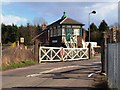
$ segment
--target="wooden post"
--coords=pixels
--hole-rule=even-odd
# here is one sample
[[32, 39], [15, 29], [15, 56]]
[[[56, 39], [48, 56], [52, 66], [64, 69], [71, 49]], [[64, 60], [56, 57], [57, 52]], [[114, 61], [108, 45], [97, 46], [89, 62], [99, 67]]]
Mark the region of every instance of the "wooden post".
[[38, 40], [36, 38], [35, 42], [34, 53], [34, 60], [38, 62], [39, 62], [39, 44], [40, 44]]
[[90, 60], [92, 56], [91, 53], [91, 43], [88, 44], [88, 50], [89, 58]]
[[106, 62], [105, 64], [106, 60], [105, 62], [106, 59], [106, 55], [105, 57], [106, 53], [107, 49], [106, 51], [107, 47], [106, 48], [107, 44], [107, 40], [108, 36], [106, 32], [103, 32], [102, 35], [101, 48], [101, 58], [102, 68], [101, 73], [105, 73], [105, 68], [106, 64], [105, 66]]
[[102, 68], [101, 73], [104, 73], [105, 71], [105, 54], [104, 49], [105, 51], [104, 43], [104, 39], [102, 39], [101, 44], [101, 58]]

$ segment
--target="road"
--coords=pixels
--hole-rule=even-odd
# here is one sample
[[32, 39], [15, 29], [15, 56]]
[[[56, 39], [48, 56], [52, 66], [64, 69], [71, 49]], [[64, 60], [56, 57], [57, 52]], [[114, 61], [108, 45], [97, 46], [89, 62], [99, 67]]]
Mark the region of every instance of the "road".
[[93, 59], [89, 60], [72, 61], [68, 62], [57, 62], [47, 63], [49, 62], [44, 63], [40, 63], [40, 64], [27, 67], [12, 70], [4, 71], [2, 73], [2, 90], [44, 90], [77, 90], [89, 90], [86, 88], [94, 88], [94, 86], [93, 86], [95, 81], [94, 80], [95, 76], [94, 74], [95, 72], [99, 72], [101, 69], [100, 57], [98, 56]]

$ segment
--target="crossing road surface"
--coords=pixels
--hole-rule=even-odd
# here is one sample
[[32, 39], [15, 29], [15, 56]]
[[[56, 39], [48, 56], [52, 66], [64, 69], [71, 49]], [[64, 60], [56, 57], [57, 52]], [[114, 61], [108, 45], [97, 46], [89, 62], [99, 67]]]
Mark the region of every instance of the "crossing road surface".
[[93, 59], [89, 60], [74, 61], [68, 62], [59, 62], [43, 63], [36, 65], [31, 66], [17, 69], [11, 70], [6, 71], [2, 72], [2, 90], [77, 90], [88, 90], [88, 88], [94, 88], [94, 82], [95, 72], [99, 72], [101, 69], [100, 57], [98, 56]]

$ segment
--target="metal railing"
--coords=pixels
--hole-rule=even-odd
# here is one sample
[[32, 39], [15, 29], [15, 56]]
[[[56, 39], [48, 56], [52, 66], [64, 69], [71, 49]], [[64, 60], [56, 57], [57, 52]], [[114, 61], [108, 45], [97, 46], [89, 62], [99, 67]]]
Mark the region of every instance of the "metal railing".
[[42, 47], [42, 45], [39, 49], [39, 62], [46, 61], [66, 61], [79, 60], [88, 59], [88, 48], [70, 48], [56, 47]]

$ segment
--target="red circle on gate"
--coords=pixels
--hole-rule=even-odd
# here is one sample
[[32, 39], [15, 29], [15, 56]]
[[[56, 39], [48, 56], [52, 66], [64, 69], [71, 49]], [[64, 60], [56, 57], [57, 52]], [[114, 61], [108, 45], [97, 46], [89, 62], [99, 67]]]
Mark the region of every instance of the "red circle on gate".
[[60, 55], [64, 55], [64, 52], [63, 47], [60, 52]]

